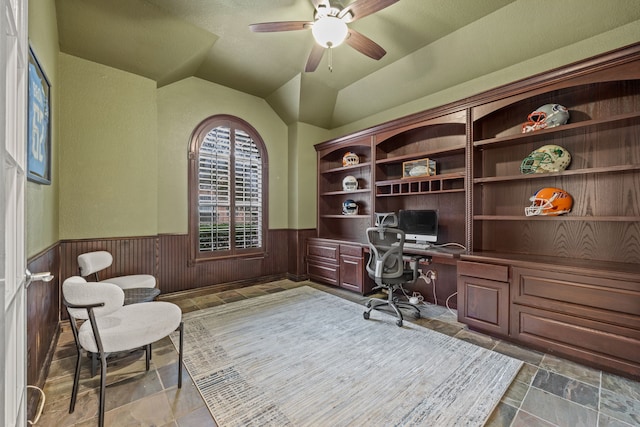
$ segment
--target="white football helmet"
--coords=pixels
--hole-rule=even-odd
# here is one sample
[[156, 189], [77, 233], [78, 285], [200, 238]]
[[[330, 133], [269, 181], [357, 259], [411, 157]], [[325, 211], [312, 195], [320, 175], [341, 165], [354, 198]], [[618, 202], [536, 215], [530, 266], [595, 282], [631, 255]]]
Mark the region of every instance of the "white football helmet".
[[527, 122], [522, 125], [522, 133], [526, 133], [547, 128], [550, 128], [566, 124], [569, 119], [569, 112], [566, 107], [559, 104], [545, 104], [529, 114]]
[[555, 145], [545, 145], [530, 153], [522, 162], [520, 168], [523, 174], [558, 172], [565, 170], [571, 162], [571, 156], [569, 152], [561, 146]]
[[358, 183], [357, 179], [353, 176], [352, 175], [348, 175], [343, 179], [342, 184], [343, 191], [354, 191], [358, 189]]
[[352, 199], [348, 199], [343, 202], [342, 210], [342, 214], [345, 215], [357, 215], [358, 213], [358, 207], [357, 203], [353, 200]]
[[352, 152], [348, 152], [344, 154], [342, 162], [344, 167], [345, 166], [351, 166], [359, 164], [359, 159], [358, 155]]

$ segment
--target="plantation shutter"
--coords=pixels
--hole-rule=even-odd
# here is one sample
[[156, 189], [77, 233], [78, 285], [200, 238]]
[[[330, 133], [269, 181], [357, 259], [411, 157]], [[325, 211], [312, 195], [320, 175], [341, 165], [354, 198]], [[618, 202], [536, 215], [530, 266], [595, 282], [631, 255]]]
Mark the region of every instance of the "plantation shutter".
[[257, 146], [248, 134], [240, 130], [236, 130], [235, 137], [235, 242], [236, 248], [253, 248], [262, 246], [262, 238], [261, 234], [262, 226], [262, 165], [259, 151]]
[[208, 132], [199, 150], [198, 165], [198, 190], [199, 252], [222, 251], [229, 251], [234, 249], [257, 248], [262, 246], [262, 165], [259, 150], [252, 138], [244, 131], [219, 126]]

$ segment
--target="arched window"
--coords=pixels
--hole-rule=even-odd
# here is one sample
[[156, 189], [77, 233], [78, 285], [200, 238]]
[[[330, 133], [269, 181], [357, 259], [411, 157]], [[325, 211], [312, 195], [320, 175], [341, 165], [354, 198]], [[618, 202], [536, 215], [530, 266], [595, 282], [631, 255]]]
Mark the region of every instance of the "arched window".
[[192, 135], [189, 152], [189, 231], [191, 247], [191, 259], [195, 261], [214, 258], [253, 255], [264, 252], [267, 222], [267, 153], [263, 142], [256, 130], [242, 119], [227, 115], [216, 115], [206, 119], [197, 126]]

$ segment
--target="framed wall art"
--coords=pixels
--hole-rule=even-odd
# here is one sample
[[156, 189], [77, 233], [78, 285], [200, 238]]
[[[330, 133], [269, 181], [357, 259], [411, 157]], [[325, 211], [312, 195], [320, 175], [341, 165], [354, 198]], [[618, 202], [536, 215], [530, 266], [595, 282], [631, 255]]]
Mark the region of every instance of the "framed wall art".
[[28, 81], [28, 105], [27, 142], [27, 178], [31, 181], [43, 184], [51, 184], [51, 111], [50, 82], [30, 45], [29, 50]]

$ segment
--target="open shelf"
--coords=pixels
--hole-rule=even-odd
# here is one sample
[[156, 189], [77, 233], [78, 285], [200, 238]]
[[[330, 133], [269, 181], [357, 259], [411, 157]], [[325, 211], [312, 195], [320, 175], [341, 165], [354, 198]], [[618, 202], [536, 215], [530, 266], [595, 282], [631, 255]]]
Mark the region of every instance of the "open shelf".
[[607, 127], [621, 127], [640, 122], [640, 112], [634, 112], [598, 119], [588, 120], [574, 123], [570, 123], [555, 127], [536, 131], [480, 140], [473, 142], [474, 147], [483, 148], [501, 147], [528, 142], [544, 141], [557, 136], [565, 137], [574, 134], [588, 132], [597, 129], [603, 129]]
[[508, 215], [474, 215], [473, 220], [496, 221], [571, 221], [594, 222], [640, 222], [640, 216], [573, 216], [569, 215], [551, 216], [526, 216], [523, 214], [522, 216]]
[[342, 166], [336, 167], [321, 171], [319, 172], [322, 174], [329, 174], [346, 172], [350, 170], [358, 169], [363, 168], [367, 168], [371, 166], [371, 162], [362, 162], [356, 165], [344, 166]]
[[475, 183], [484, 183], [499, 182], [514, 181], [529, 180], [542, 179], [554, 177], [574, 176], [583, 175], [619, 173], [640, 171], [640, 165], [621, 165], [619, 166], [603, 167], [572, 170], [566, 170], [561, 172], [538, 174], [526, 174], [503, 176], [476, 178], [472, 181]]
[[456, 146], [444, 149], [423, 151], [380, 159], [376, 159], [376, 164], [379, 165], [393, 163], [402, 163], [408, 161], [419, 159], [427, 157], [432, 158], [436, 158], [440, 155], [463, 155], [465, 150], [465, 145], [464, 144], [460, 145], [456, 145]]
[[341, 196], [348, 195], [362, 193], [366, 193], [370, 192], [370, 189], [363, 188], [365, 189], [359, 189], [351, 191], [345, 191], [341, 190], [339, 191], [332, 191], [324, 192], [319, 195], [323, 196], [334, 196], [343, 195]]
[[464, 174], [460, 173], [452, 173], [439, 175], [413, 178], [405, 178], [381, 181], [376, 182], [376, 197], [382, 197], [408, 195], [438, 194], [456, 192], [464, 192]]

